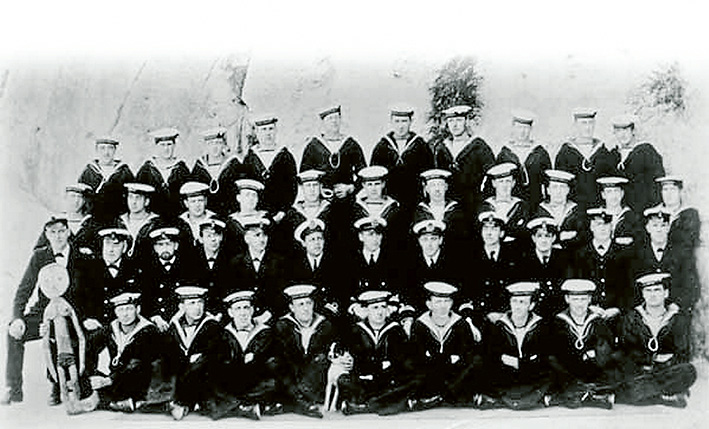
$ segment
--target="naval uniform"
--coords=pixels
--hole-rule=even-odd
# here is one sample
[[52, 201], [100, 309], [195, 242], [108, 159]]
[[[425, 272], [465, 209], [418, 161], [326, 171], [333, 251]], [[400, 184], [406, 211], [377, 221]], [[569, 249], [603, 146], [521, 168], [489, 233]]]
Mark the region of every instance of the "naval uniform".
[[115, 159], [108, 171], [106, 167], [99, 164], [98, 160], [94, 160], [87, 164], [79, 177], [78, 182], [88, 185], [92, 188], [94, 194], [93, 199], [93, 212], [99, 219], [110, 220], [114, 219], [127, 210], [127, 208], [123, 185], [128, 182], [134, 181], [134, 175], [127, 164]]
[[654, 180], [665, 175], [665, 170], [663, 164], [663, 158], [650, 143], [639, 143], [629, 151], [616, 147], [610, 152], [617, 152], [619, 161], [617, 168], [621, 176], [626, 177], [629, 181], [625, 188], [625, 198], [628, 204], [633, 210], [640, 212], [661, 202], [660, 191]]
[[523, 165], [516, 151], [521, 151], [521, 149], [511, 144], [510, 146], [505, 145], [501, 149], [496, 158], [496, 164], [511, 162], [518, 166], [514, 174], [516, 180], [515, 187], [512, 194], [528, 202], [530, 207], [535, 208], [543, 199], [542, 185], [545, 179], [544, 172], [552, 167], [550, 155], [542, 145], [530, 146], [531, 150], [527, 154]]
[[577, 202], [583, 211], [589, 208], [598, 206], [600, 202], [600, 195], [596, 179], [600, 177], [617, 175], [617, 166], [619, 162], [619, 155], [608, 150], [603, 142], [594, 138], [590, 155], [586, 156], [573, 141], [565, 142], [560, 148], [555, 160], [555, 169], [565, 171], [575, 175], [575, 180], [568, 198]]
[[207, 184], [209, 185], [209, 191], [207, 203], [207, 208], [224, 217], [235, 210], [237, 203], [234, 197], [237, 193], [235, 181], [246, 177], [246, 170], [238, 158], [232, 157], [225, 159], [222, 163], [215, 165], [210, 164], [205, 156], [196, 160], [190, 175], [190, 180]]
[[175, 217], [181, 212], [180, 187], [190, 179], [190, 171], [185, 162], [179, 159], [174, 159], [164, 170], [159, 168], [154, 160], [150, 159], [143, 163], [136, 175], [136, 180], [141, 183], [145, 183], [154, 187], [155, 191], [151, 196], [151, 210], [162, 216], [170, 218]]
[[327, 188], [332, 188], [334, 184], [340, 183], [349, 184], [354, 184], [356, 173], [366, 166], [366, 161], [361, 147], [357, 141], [352, 137], [348, 136], [344, 137], [339, 143], [339, 148], [334, 152], [330, 149], [330, 145], [326, 143], [324, 137], [315, 136], [307, 144], [304, 150], [300, 167], [300, 173], [312, 169], [322, 171], [326, 174], [322, 178], [323, 185]]

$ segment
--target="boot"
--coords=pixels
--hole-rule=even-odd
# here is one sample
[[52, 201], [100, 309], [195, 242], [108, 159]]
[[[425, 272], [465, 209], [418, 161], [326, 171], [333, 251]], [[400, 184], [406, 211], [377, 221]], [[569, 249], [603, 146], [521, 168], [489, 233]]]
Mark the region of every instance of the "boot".
[[285, 413], [285, 409], [283, 404], [278, 402], [268, 403], [263, 406], [263, 410], [261, 414], [265, 416], [273, 416]]
[[605, 394], [589, 393], [582, 401], [582, 405], [590, 407], [599, 408], [610, 410], [612, 409], [615, 401], [615, 396], [613, 393]]
[[0, 400], [0, 405], [9, 405], [14, 402], [15, 403], [23, 402], [23, 394], [22, 390], [7, 389]]
[[56, 406], [61, 404], [62, 403], [59, 383], [51, 383], [51, 390], [48, 398], [47, 403], [50, 406]]
[[250, 405], [244, 404], [238, 405], [238, 416], [247, 418], [253, 420], [260, 420], [261, 412], [259, 404], [254, 404]]
[[687, 405], [686, 396], [682, 393], [676, 393], [678, 394], [665, 395], [661, 395], [661, 403], [664, 405], [676, 408], [685, 408]]
[[132, 398], [130, 398], [120, 401], [110, 402], [108, 406], [110, 410], [131, 413], [135, 411], [136, 407], [134, 402]]
[[342, 407], [342, 411], [344, 415], [366, 414], [371, 412], [367, 404], [360, 404], [352, 402], [347, 401], [343, 401]]
[[443, 399], [440, 395], [436, 395], [428, 398], [418, 399], [409, 399], [408, 403], [408, 407], [410, 411], [421, 411], [431, 409], [436, 407], [443, 403]]
[[175, 420], [182, 420], [189, 412], [189, 407], [180, 405], [175, 402], [170, 402], [169, 407], [170, 413]]

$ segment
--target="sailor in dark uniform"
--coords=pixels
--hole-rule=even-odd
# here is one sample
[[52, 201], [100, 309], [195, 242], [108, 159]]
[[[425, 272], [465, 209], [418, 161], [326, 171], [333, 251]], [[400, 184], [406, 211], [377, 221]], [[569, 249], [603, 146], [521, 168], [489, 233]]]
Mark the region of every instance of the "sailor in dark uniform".
[[451, 173], [445, 170], [433, 169], [424, 172], [420, 175], [424, 184], [424, 191], [426, 198], [417, 205], [411, 226], [423, 220], [437, 220], [446, 223], [446, 232], [445, 241], [449, 249], [454, 252], [464, 252], [472, 240], [472, 223], [467, 220], [462, 205], [451, 199], [448, 192]]
[[295, 160], [288, 148], [277, 140], [277, 126], [278, 118], [272, 115], [263, 115], [256, 119], [254, 123], [258, 144], [249, 148], [248, 152], [243, 161], [244, 166], [252, 178], [264, 184], [264, 189], [261, 196], [261, 207], [270, 213], [275, 223], [280, 223], [286, 212], [293, 204], [297, 193], [297, 169]]
[[501, 148], [496, 158], [496, 164], [511, 162], [517, 166], [515, 173], [515, 187], [513, 191], [514, 195], [528, 202], [530, 208], [536, 208], [543, 198], [542, 186], [545, 180], [544, 171], [553, 167], [549, 153], [541, 144], [537, 144], [531, 137], [532, 126], [535, 118], [533, 113], [520, 110], [513, 112], [512, 125], [512, 135], [510, 141]]
[[[401, 302], [411, 305], [418, 312], [425, 310], [425, 302], [428, 297], [423, 285], [432, 281], [442, 281], [452, 284], [462, 284], [465, 266], [459, 254], [455, 254], [446, 246], [444, 237], [447, 224], [437, 220], [430, 219], [420, 221], [413, 226], [412, 231], [417, 238], [418, 245], [407, 261], [403, 266], [407, 268], [405, 272], [407, 280], [401, 291]], [[464, 300], [469, 297], [470, 291], [464, 290], [461, 294]]]
[[618, 402], [642, 405], [647, 404], [662, 404], [675, 407], [684, 408], [687, 404], [688, 390], [698, 377], [696, 371], [690, 361], [691, 340], [689, 334], [689, 317], [678, 307], [666, 304], [670, 294], [669, 285], [670, 275], [666, 273], [654, 273], [637, 278], [638, 293], [642, 295], [642, 303], [625, 316], [621, 340], [621, 348], [625, 353], [629, 367], [626, 375], [628, 379], [618, 394]]
[[337, 339], [333, 325], [325, 317], [314, 311], [315, 303], [313, 295], [316, 289], [313, 285], [294, 285], [282, 290], [289, 300], [289, 313], [277, 320], [275, 327], [283, 363], [283, 368], [279, 386], [287, 398], [286, 408], [291, 408], [294, 412], [312, 417], [322, 418], [319, 403], [324, 399], [327, 372], [330, 363], [328, 356], [331, 346]]
[[174, 227], [157, 227], [148, 234], [152, 244], [152, 251], [150, 257], [137, 261], [139, 272], [136, 280], [139, 289], [144, 297], [142, 301], [145, 316], [154, 323], [162, 332], [169, 328], [168, 323], [177, 310], [178, 304], [174, 291], [178, 287], [193, 281], [196, 276], [195, 268], [191, 259], [182, 252], [179, 237], [179, 230]]
[[635, 132], [636, 118], [631, 115], [620, 115], [612, 119], [613, 132], [618, 145], [612, 150], [618, 152], [620, 161], [617, 167], [620, 175], [627, 178], [629, 182], [626, 188], [626, 201], [630, 208], [639, 213], [652, 206], [660, 203], [660, 194], [654, 182], [657, 178], [665, 175], [665, 171], [662, 157], [650, 142], [637, 142]]
[[617, 166], [620, 160], [618, 154], [608, 150], [602, 141], [594, 137], [596, 110], [587, 108], [578, 108], [573, 111], [575, 136], [563, 144], [557, 153], [554, 165], [554, 169], [566, 171], [575, 175], [576, 179], [576, 184], [570, 198], [577, 202], [582, 210], [600, 205], [600, 200], [596, 180], [600, 177], [617, 175]]
[[498, 164], [487, 170], [486, 177], [491, 183], [494, 190], [494, 195], [487, 198], [483, 201], [479, 209], [478, 213], [489, 211], [495, 212], [498, 216], [504, 220], [506, 235], [504, 239], [506, 242], [518, 240], [516, 244], [520, 245], [524, 245], [528, 243], [526, 225], [529, 215], [529, 207], [527, 202], [513, 195], [512, 192], [516, 183], [515, 174], [517, 167], [511, 161], [506, 163]]
[[556, 170], [547, 170], [545, 173], [548, 179], [546, 187], [547, 199], [539, 205], [534, 217], [550, 217], [555, 219], [557, 227], [559, 231], [559, 244], [565, 248], [572, 249], [582, 243], [586, 235], [586, 229], [585, 212], [573, 201], [569, 199], [569, 196], [575, 176], [568, 172]]
[[644, 236], [641, 217], [634, 211], [624, 204], [625, 192], [629, 185], [628, 180], [622, 177], [609, 177], [598, 178], [597, 182], [601, 189], [601, 196], [604, 202], [603, 206], [606, 212], [612, 216], [611, 222], [613, 239], [617, 244], [624, 246], [637, 246]]
[[379, 217], [385, 219], [388, 225], [385, 232], [386, 237], [385, 244], [395, 250], [403, 250], [406, 246], [406, 239], [408, 238], [407, 223], [399, 203], [388, 195], [389, 172], [386, 167], [378, 166], [364, 167], [358, 174], [362, 188], [355, 200], [356, 218], [367, 217]]
[[189, 180], [190, 171], [185, 162], [175, 157], [174, 152], [177, 139], [180, 131], [170, 128], [156, 130], [150, 133], [154, 141], [157, 152], [155, 156], [145, 161], [137, 172], [136, 177], [137, 182], [148, 184], [154, 187], [156, 191], [151, 200], [152, 210], [162, 216], [171, 217], [176, 217], [180, 211], [179, 190], [184, 183]]
[[232, 281], [241, 288], [255, 291], [255, 304], [264, 312], [258, 316], [260, 320], [264, 321], [281, 316], [287, 309], [280, 292], [290, 281], [290, 269], [283, 257], [268, 246], [271, 221], [265, 218], [250, 218], [242, 226], [244, 230], [243, 236], [247, 248], [229, 261]]
[[275, 332], [271, 326], [254, 320], [255, 307], [253, 302], [254, 292], [249, 290], [240, 290], [230, 294], [223, 299], [229, 318], [224, 328], [223, 335], [227, 346], [219, 364], [219, 370], [213, 376], [216, 389], [216, 394], [208, 407], [209, 416], [215, 419], [234, 416], [259, 420], [262, 412], [273, 415], [275, 411], [282, 411], [282, 403], [277, 403], [276, 390], [279, 350], [278, 352], [275, 336]]
[[180, 189], [180, 195], [184, 206], [187, 210], [181, 213], [179, 217], [189, 229], [193, 247], [198, 247], [200, 243], [200, 235], [199, 226], [203, 221], [216, 215], [216, 213], [208, 209], [208, 200], [209, 186], [203, 183], [191, 181], [182, 185]]
[[575, 251], [573, 262], [574, 277], [593, 281], [597, 287], [593, 295], [592, 304], [603, 308], [612, 309], [617, 313], [621, 310], [628, 310], [633, 307], [633, 284], [632, 271], [628, 268], [632, 266], [634, 255], [633, 249], [619, 244], [612, 239], [612, 216], [602, 208], [587, 209], [587, 214], [591, 236], [587, 242]]
[[469, 319], [464, 318], [453, 310], [454, 302], [453, 294], [457, 292], [458, 288], [443, 282], [428, 282], [424, 286], [428, 293], [426, 304], [428, 309], [416, 319], [412, 327], [410, 341], [415, 374], [419, 381], [417, 387], [408, 404], [410, 410], [421, 410], [436, 407], [445, 403], [453, 405], [469, 403], [479, 391], [481, 381], [472, 376], [481, 365], [481, 349], [478, 343], [480, 330], [472, 324]]
[[224, 343], [221, 326], [218, 319], [205, 310], [205, 301], [206, 289], [193, 286], [180, 286], [173, 291], [179, 297], [179, 309], [170, 320], [167, 336], [166, 352], [169, 359], [171, 372], [176, 375], [174, 397], [169, 406], [170, 412], [175, 420], [181, 420], [199, 405], [202, 410], [206, 410], [208, 400], [213, 394], [214, 370], [219, 367], [219, 358], [223, 355]]
[[384, 244], [384, 232], [389, 224], [383, 218], [375, 217], [365, 217], [357, 220], [353, 225], [358, 234], [360, 245], [357, 251], [350, 257], [349, 288], [341, 291], [340, 302], [356, 296], [362, 291], [372, 289], [388, 290], [395, 294], [399, 293], [402, 286], [399, 278], [395, 252]]
[[388, 291], [370, 290], [358, 295], [357, 300], [364, 310], [365, 318], [350, 327], [351, 332], [343, 333], [343, 341], [354, 359], [352, 370], [347, 374], [339, 377], [340, 398], [343, 399], [342, 410], [345, 415], [382, 412], [388, 414], [398, 410], [404, 410], [407, 396], [412, 385], [410, 381], [411, 370], [410, 353], [408, 353], [408, 338], [401, 325], [390, 317], [389, 300], [391, 295]]
[[480, 317], [490, 312], [504, 312], [508, 305], [507, 293], [505, 287], [514, 279], [514, 275], [518, 273], [516, 266], [519, 259], [519, 246], [509, 242], [504, 242], [506, 228], [504, 219], [494, 212], [489, 211], [478, 214], [478, 220], [481, 243], [473, 248], [466, 263], [476, 275], [464, 281], [465, 287], [461, 294], [468, 300], [473, 303], [475, 311]]
[[438, 143], [434, 150], [435, 167], [452, 172], [450, 195], [454, 199], [461, 202], [466, 212], [473, 213], [482, 199], [481, 185], [486, 171], [494, 165], [494, 154], [486, 142], [481, 137], [474, 137], [470, 135], [466, 125], [466, 121], [472, 110], [470, 106], [454, 106], [443, 112], [447, 128], [451, 136], [445, 140]]
[[135, 279], [136, 269], [134, 262], [127, 257], [127, 252], [131, 245], [131, 237], [129, 231], [123, 228], [107, 228], [99, 231], [98, 235], [102, 241], [101, 256], [88, 262], [81, 267], [77, 281], [76, 302], [77, 312], [86, 330], [95, 330], [102, 327], [106, 327], [115, 317], [113, 306], [109, 303], [109, 299], [128, 290], [129, 282]]
[[[297, 175], [300, 186], [298, 194], [294, 203], [286, 212], [285, 218], [281, 222], [280, 235], [273, 237], [272, 243], [275, 248], [285, 255], [293, 252], [297, 247], [296, 242], [293, 241], [295, 231], [297, 227], [307, 220], [316, 219], [322, 220], [326, 226], [327, 233], [330, 234], [329, 221], [330, 203], [326, 196], [330, 196], [330, 193], [325, 191], [322, 187], [321, 179], [325, 173], [317, 170], [309, 170], [300, 173]], [[328, 239], [327, 242], [332, 241]]]
[[134, 180], [134, 175], [127, 164], [115, 158], [115, 154], [119, 143], [117, 139], [110, 137], [96, 138], [95, 145], [96, 159], [87, 164], [79, 177], [78, 182], [89, 185], [94, 193], [93, 214], [103, 220], [111, 220], [118, 216], [126, 210], [125, 201], [123, 197], [123, 184]]
[[321, 304], [331, 312], [337, 314], [345, 311], [350, 304], [348, 291], [343, 291], [342, 270], [345, 265], [342, 261], [338, 261], [331, 252], [327, 252], [327, 235], [326, 224], [317, 218], [302, 222], [295, 230], [295, 239], [303, 249], [292, 258], [292, 281], [299, 284], [308, 284], [316, 286], [321, 297]]
[[243, 238], [245, 230], [244, 224], [249, 222], [254, 219], [268, 218], [268, 213], [260, 208], [260, 194], [264, 191], [264, 186], [261, 182], [251, 179], [239, 179], [235, 182], [237, 189], [236, 199], [238, 202], [239, 210], [230, 214], [227, 220], [227, 232], [229, 236], [234, 238], [233, 248], [237, 253], [245, 250], [246, 246]]
[[502, 406], [513, 409], [533, 409], [543, 406], [543, 399], [549, 385], [547, 357], [549, 350], [549, 338], [542, 318], [533, 311], [534, 303], [533, 295], [538, 291], [539, 285], [535, 282], [518, 282], [508, 286], [510, 310], [496, 319], [485, 336], [487, 346], [486, 363], [490, 386], [490, 395], [483, 395], [480, 406], [484, 408], [492, 408]]
[[229, 156], [229, 149], [226, 138], [227, 130], [223, 126], [203, 131], [202, 136], [207, 148], [206, 153], [195, 161], [190, 174], [190, 180], [208, 184], [209, 193], [207, 208], [221, 216], [225, 216], [234, 211], [236, 203], [233, 198], [236, 192], [235, 181], [245, 175], [246, 170], [236, 156]]
[[202, 220], [199, 226], [200, 236], [200, 244], [194, 264], [196, 271], [196, 282], [208, 290], [206, 298], [207, 310], [211, 313], [216, 315], [221, 312], [223, 295], [234, 286], [231, 274], [230, 260], [235, 256], [229, 253], [225, 235], [226, 227], [225, 222], [213, 216], [212, 218]]
[[[8, 405], [12, 402], [23, 402], [23, 369], [25, 342], [41, 339], [39, 331], [45, 309], [50, 299], [38, 288], [38, 274], [45, 265], [56, 263], [66, 268], [69, 274], [70, 285], [63, 295], [70, 304], [74, 304], [76, 289], [76, 269], [88, 258], [69, 242], [70, 232], [65, 214], [52, 214], [45, 223], [43, 230], [49, 244], [34, 250], [15, 294], [13, 305], [12, 320], [8, 327], [7, 348], [7, 361], [5, 380], [6, 391], [0, 400], [0, 404]], [[61, 404], [59, 383], [52, 383], [52, 388], [48, 402], [51, 406]]]
[[[92, 387], [99, 392], [100, 407], [116, 411], [130, 412], [166, 402], [171, 398], [165, 393], [160, 393], [159, 385], [167, 387], [164, 392], [171, 391], [169, 378], [161, 379], [161, 369], [165, 364], [162, 353], [164, 340], [155, 325], [140, 314], [140, 292], [123, 292], [111, 298], [110, 301], [114, 314], [113, 320], [90, 337], [91, 349], [97, 352], [106, 348], [110, 358], [109, 373], [89, 372]], [[98, 361], [98, 354], [89, 358]]]
[[670, 221], [669, 239], [673, 246], [684, 253], [689, 258], [695, 258], [694, 253], [699, 244], [700, 236], [700, 218], [697, 210], [684, 204], [682, 200], [683, 179], [677, 176], [665, 176], [656, 179], [661, 191], [662, 203], [658, 206], [668, 210], [671, 216]]
[[[676, 248], [674, 244], [669, 240], [670, 222], [671, 214], [662, 207], [649, 208], [644, 211], [646, 225], [647, 237], [642, 246], [638, 247], [634, 262], [633, 274], [637, 276], [654, 272], [664, 272], [671, 275], [671, 282], [669, 302], [676, 304], [685, 312], [691, 312], [699, 299], [700, 288], [699, 279], [694, 260], [686, 256], [686, 252]], [[635, 304], [639, 303], [636, 298]]]
[[402, 205], [402, 210], [409, 215], [421, 198], [421, 190], [417, 185], [420, 173], [434, 167], [433, 154], [425, 139], [411, 130], [414, 112], [412, 108], [405, 106], [393, 106], [390, 111], [390, 122], [392, 130], [380, 139], [373, 149], [370, 164], [372, 166], [382, 166], [388, 169], [387, 184], [387, 192]]
[[354, 183], [357, 172], [366, 166], [366, 161], [360, 144], [352, 137], [341, 133], [341, 106], [337, 105], [320, 111], [319, 116], [323, 124], [323, 133], [319, 136], [313, 137], [307, 144], [304, 150], [299, 172], [303, 172], [312, 169], [324, 172], [323, 183], [326, 188], [332, 189], [337, 200], [342, 200], [349, 196], [354, 195], [355, 189]]
[[537, 217], [528, 222], [527, 226], [529, 230], [533, 246], [524, 252], [517, 265], [517, 272], [513, 277], [522, 278], [539, 283], [540, 287], [535, 306], [535, 312], [544, 318], [552, 317], [564, 308], [560, 287], [563, 281], [572, 276], [572, 256], [569, 251], [556, 244], [559, 232], [554, 219], [547, 217]]
[[613, 335], [607, 325], [603, 314], [589, 309], [596, 286], [593, 281], [582, 279], [568, 279], [562, 284], [561, 289], [568, 307], [554, 317], [549, 333], [550, 345], [549, 359], [553, 383], [549, 393], [545, 398], [545, 406], [560, 404], [569, 408], [594, 407], [609, 409], [613, 407], [615, 397], [614, 390], [616, 380], [613, 371], [619, 359], [619, 353], [615, 352]]
[[132, 245], [128, 252], [128, 256], [133, 256], [135, 250], [139, 235], [145, 237], [148, 233], [144, 231], [141, 235], [141, 230], [154, 219], [160, 217], [150, 210], [151, 195], [155, 193], [155, 188], [146, 184], [130, 182], [125, 184], [127, 212], [123, 213], [119, 218], [130, 233], [132, 238]]

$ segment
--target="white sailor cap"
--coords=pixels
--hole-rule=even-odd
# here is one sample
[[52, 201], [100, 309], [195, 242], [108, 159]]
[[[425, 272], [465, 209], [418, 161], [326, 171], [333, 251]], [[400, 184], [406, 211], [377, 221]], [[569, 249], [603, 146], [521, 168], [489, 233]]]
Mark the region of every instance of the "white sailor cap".
[[202, 132], [201, 134], [204, 141], [208, 141], [221, 140], [222, 142], [226, 142], [227, 129], [224, 127], [216, 127], [214, 128], [208, 129]]
[[425, 181], [436, 179], [442, 179], [447, 180], [452, 174], [451, 172], [446, 170], [440, 169], [430, 169], [420, 173], [420, 177]]
[[596, 285], [593, 281], [585, 279], [568, 279], [563, 282], [561, 286], [561, 290], [567, 294], [580, 295], [588, 295], [593, 293], [596, 289]]
[[542, 228], [549, 232], [557, 233], [558, 228], [555, 219], [550, 217], [538, 217], [529, 221], [526, 226], [529, 230], [534, 232], [537, 229]]
[[153, 138], [156, 143], [163, 141], [175, 141], [180, 134], [178, 130], [174, 128], [162, 128], [150, 132], [149, 135]]
[[446, 224], [441, 221], [433, 219], [427, 219], [418, 222], [412, 227], [414, 235], [433, 234], [442, 235], [446, 228]]
[[662, 272], [657, 273], [652, 273], [643, 275], [637, 278], [635, 282], [636, 286], [641, 289], [643, 288], [660, 284], [667, 288], [670, 286], [668, 281], [671, 277], [671, 274]]
[[251, 290], [241, 290], [232, 293], [226, 296], [223, 300], [227, 305], [231, 305], [237, 302], [242, 301], [253, 301], [255, 292]]
[[514, 109], [512, 113], [513, 122], [515, 122], [526, 125], [532, 125], [534, 121], [536, 115], [532, 112], [526, 110], [520, 109]]
[[141, 294], [137, 292], [124, 292], [109, 299], [114, 308], [123, 305], [131, 304], [138, 305], [141, 295]]
[[318, 114], [321, 120], [328, 116], [335, 113], [340, 114], [341, 114], [341, 105], [338, 105], [334, 106], [330, 106], [321, 110]]
[[376, 165], [374, 166], [364, 167], [357, 173], [360, 178], [362, 182], [371, 181], [381, 180], [385, 178], [388, 173], [388, 169], [385, 167]]
[[444, 119], [447, 119], [455, 117], [467, 117], [470, 112], [472, 111], [472, 107], [467, 105], [457, 105], [448, 108], [443, 111], [443, 115]]
[[307, 284], [301, 284], [297, 285], [293, 285], [285, 288], [282, 292], [292, 301], [297, 299], [311, 297], [317, 289], [315, 286]]
[[226, 223], [218, 218], [210, 217], [199, 222], [199, 229], [201, 233], [206, 228], [212, 229], [216, 231], [223, 231], [226, 227]]
[[504, 162], [506, 163], [501, 163], [494, 166], [488, 169], [486, 173], [492, 180], [496, 179], [511, 176], [517, 167], [514, 163], [508, 162]]
[[326, 227], [324, 222], [321, 219], [315, 218], [303, 222], [295, 229], [294, 234], [294, 238], [299, 242], [303, 243], [307, 235], [314, 232], [324, 232]]
[[643, 214], [646, 220], [657, 217], [662, 219], [665, 222], [669, 222], [671, 217], [671, 213], [665, 208], [661, 206], [655, 206], [644, 210]]
[[254, 117], [253, 122], [255, 126], [259, 127], [277, 123], [278, 121], [277, 116], [271, 113], [263, 113]]
[[679, 176], [675, 175], [669, 175], [661, 177], [655, 179], [655, 182], [661, 185], [661, 186], [667, 184], [672, 184], [680, 188], [684, 187], [683, 186], [683, 180], [684, 179]]
[[574, 174], [561, 170], [548, 169], [544, 171], [549, 180], [550, 181], [554, 181], [569, 184], [574, 180], [575, 176]]
[[113, 137], [106, 136], [102, 136], [95, 139], [95, 144], [107, 144], [115, 146], [119, 146], [119, 140]]
[[625, 128], [630, 127], [635, 125], [637, 119], [634, 115], [628, 114], [619, 115], [612, 117], [611, 121], [613, 128]]
[[588, 107], [576, 107], [578, 108], [574, 108], [572, 113], [574, 118], [576, 119], [591, 118], [595, 118], [597, 111], [596, 109]]
[[606, 177], [601, 177], [596, 179], [596, 181], [602, 188], [617, 187], [622, 187], [630, 182], [628, 179], [623, 177], [610, 176]]
[[430, 296], [443, 297], [450, 297], [459, 290], [457, 288], [449, 283], [438, 281], [432, 281], [424, 284], [423, 288], [424, 287]]
[[155, 241], [166, 239], [173, 241], [175, 241], [179, 233], [178, 228], [174, 227], [164, 227], [160, 228], [156, 228], [149, 233], [149, 237]]
[[203, 298], [205, 294], [209, 291], [205, 288], [194, 286], [180, 286], [175, 289], [175, 292], [178, 296], [180, 300], [184, 300], [198, 298]]
[[396, 103], [390, 107], [390, 116], [401, 116], [411, 118], [414, 113], [414, 108], [407, 104], [401, 103]]
[[67, 185], [65, 188], [65, 192], [74, 192], [82, 194], [92, 193], [92, 188], [88, 185], [83, 183], [72, 183], [74, 184]]
[[319, 170], [310, 169], [302, 172], [297, 175], [300, 183], [304, 183], [312, 181], [319, 181], [325, 173]]
[[390, 296], [391, 296], [391, 292], [387, 291], [377, 290], [370, 290], [363, 292], [357, 297], [357, 301], [363, 305], [366, 306], [376, 303], [383, 302], [387, 302]]
[[260, 228], [265, 231], [267, 227], [271, 225], [270, 220], [264, 217], [260, 216], [252, 216], [254, 217], [249, 217], [244, 220], [240, 222], [244, 229], [246, 230], [254, 228]]
[[354, 222], [354, 228], [359, 231], [372, 230], [376, 230], [380, 231], [384, 229], [387, 225], [387, 221], [380, 217], [374, 217], [370, 216], [361, 218]]
[[180, 194], [185, 198], [193, 196], [199, 196], [207, 194], [210, 186], [202, 182], [190, 181], [183, 184], [180, 188]]
[[594, 220], [592, 219], [600, 218], [605, 223], [610, 223], [612, 220], [612, 214], [608, 213], [606, 209], [601, 207], [594, 208], [590, 208], [586, 210], [589, 220]]
[[239, 179], [235, 181], [238, 191], [244, 190], [245, 189], [257, 191], [261, 191], [264, 189], [264, 185], [260, 182], [256, 180], [250, 179]]
[[124, 188], [125, 187], [129, 193], [134, 193], [146, 195], [155, 192], [155, 188], [153, 186], [142, 183], [130, 182], [124, 184]]
[[532, 282], [526, 281], [524, 282], [518, 282], [510, 284], [506, 288], [509, 293], [513, 296], [530, 296], [534, 294], [540, 287], [538, 282]]
[[115, 241], [127, 241], [131, 239], [131, 234], [127, 229], [123, 228], [105, 228], [98, 231], [98, 235], [103, 238], [109, 238]]
[[489, 223], [491, 222], [497, 225], [501, 226], [505, 224], [505, 219], [500, 216], [500, 215], [493, 211], [483, 211], [478, 216], [478, 221], [482, 224]]

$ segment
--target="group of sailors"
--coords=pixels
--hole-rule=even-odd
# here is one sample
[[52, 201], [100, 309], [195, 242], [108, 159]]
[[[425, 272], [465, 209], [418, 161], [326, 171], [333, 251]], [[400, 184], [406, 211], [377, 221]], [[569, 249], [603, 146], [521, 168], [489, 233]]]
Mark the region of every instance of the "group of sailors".
[[[120, 141], [109, 137], [95, 140], [96, 159], [87, 165], [76, 184], [66, 186], [67, 209], [47, 219], [16, 293], [9, 328], [5, 404], [22, 401], [24, 342], [57, 334], [44, 314], [51, 299], [41, 286], [55, 278], [49, 272], [66, 269], [68, 281], [64, 295], [80, 320], [73, 337], [86, 336], [86, 350], [77, 350], [81, 364], [81, 397], [98, 394], [101, 408], [123, 411], [168, 411], [178, 420], [197, 410], [216, 419], [235, 415], [253, 419], [289, 411], [322, 418], [323, 406], [349, 414], [368, 413], [390, 414], [442, 406], [527, 409], [554, 405], [612, 407], [615, 402], [683, 406], [697, 373], [692, 365], [691, 320], [700, 290], [694, 253], [699, 241], [699, 214], [682, 203], [683, 178], [666, 175], [661, 156], [651, 144], [636, 142], [634, 118], [623, 115], [612, 120], [617, 146], [610, 148], [594, 137], [595, 109], [573, 111], [575, 135], [561, 146], [553, 163], [546, 148], [530, 139], [534, 116], [520, 111], [512, 117], [512, 138], [496, 155], [485, 141], [472, 133], [470, 106], [453, 106], [442, 113], [449, 137], [432, 145], [411, 130], [414, 110], [398, 106], [390, 111], [391, 130], [374, 147], [368, 165], [358, 140], [341, 132], [341, 107], [335, 106], [319, 112], [324, 131], [306, 143], [299, 168], [292, 153], [277, 140], [277, 117], [267, 116], [254, 120], [256, 142], [243, 159], [230, 157], [223, 127], [204, 132], [205, 154], [191, 166], [173, 155], [179, 131], [165, 128], [152, 133], [156, 153], [134, 173], [114, 156]], [[62, 403], [59, 379], [51, 376], [50, 405]], [[107, 349], [111, 365], [99, 369], [99, 355]]]

